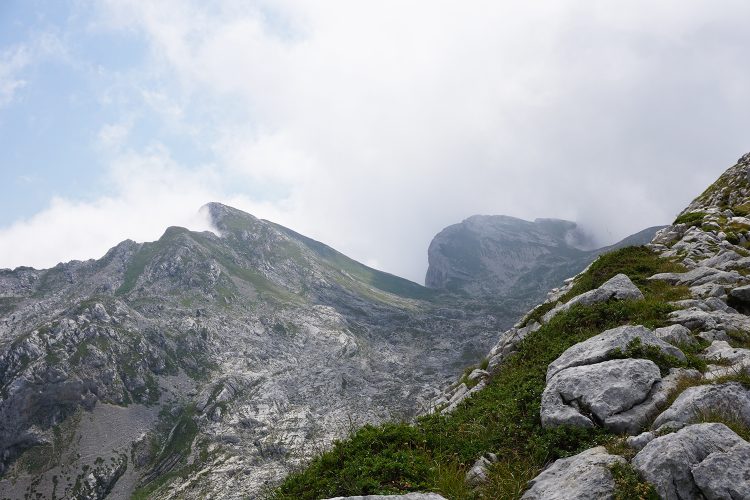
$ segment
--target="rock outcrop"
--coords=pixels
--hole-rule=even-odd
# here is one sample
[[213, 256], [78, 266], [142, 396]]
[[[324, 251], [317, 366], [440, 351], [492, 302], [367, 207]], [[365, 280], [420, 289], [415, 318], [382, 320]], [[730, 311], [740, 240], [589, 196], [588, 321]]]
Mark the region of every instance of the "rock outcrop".
[[689, 388], [680, 394], [670, 407], [658, 416], [651, 426], [658, 431], [663, 427], [678, 429], [690, 424], [698, 422], [702, 419], [721, 418], [738, 421], [750, 428], [750, 390], [739, 383], [728, 383], [717, 385], [703, 385]]
[[684, 361], [686, 356], [677, 348], [655, 336], [651, 331], [642, 326], [623, 326], [606, 331], [587, 340], [577, 344], [567, 350], [551, 364], [548, 368], [546, 377], [548, 381], [563, 369], [596, 363], [610, 359], [616, 351], [624, 352], [633, 343], [637, 341], [640, 345], [655, 347], [663, 353]]
[[[650, 483], [654, 486], [661, 497], [667, 499], [708, 498], [748, 498], [747, 493], [750, 489], [750, 475], [747, 471], [747, 463], [740, 460], [747, 455], [750, 445], [727, 427], [718, 423], [707, 423], [689, 426], [675, 433], [660, 437], [647, 444], [633, 459], [632, 463], [635, 469]], [[739, 495], [716, 495], [711, 493], [732, 491], [745, 492]], [[719, 464], [723, 464], [727, 469], [717, 474]], [[737, 481], [731, 483], [726, 480]]]
[[591, 500], [609, 499], [613, 498], [615, 484], [610, 468], [613, 464], [623, 464], [627, 462], [621, 457], [609, 454], [604, 447], [597, 447], [585, 451], [573, 457], [558, 460], [529, 483], [529, 488], [521, 498], [525, 500], [566, 500], [570, 499]]

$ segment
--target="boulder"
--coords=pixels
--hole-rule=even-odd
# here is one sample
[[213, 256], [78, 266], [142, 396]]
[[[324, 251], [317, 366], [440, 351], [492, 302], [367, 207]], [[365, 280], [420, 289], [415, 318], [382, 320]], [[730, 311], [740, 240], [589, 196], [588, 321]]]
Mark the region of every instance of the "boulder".
[[[684, 273], [665, 273], [657, 274], [649, 278], [649, 280], [658, 280], [665, 281], [674, 285], [684, 285], [692, 287], [702, 285], [709, 283], [716, 284], [733, 284], [747, 281], [742, 275], [735, 271], [725, 271], [705, 266], [701, 266]], [[677, 250], [677, 245], [672, 248]]]
[[482, 379], [488, 377], [490, 374], [486, 371], [478, 368], [476, 369], [475, 369], [469, 374], [467, 378], [469, 381], [473, 381], [478, 379]]
[[741, 443], [725, 452], [714, 452], [700, 463], [692, 468], [692, 474], [696, 485], [708, 500], [729, 499], [746, 499], [750, 498], [750, 454], [750, 443]]
[[681, 324], [692, 330], [696, 329], [709, 330], [717, 329], [750, 331], [750, 317], [735, 312], [718, 310], [710, 311], [705, 311], [695, 308], [691, 308], [686, 310], [680, 310], [670, 313], [669, 319], [672, 323]]
[[529, 482], [530, 487], [522, 497], [523, 500], [596, 500], [613, 498], [615, 484], [610, 468], [613, 464], [624, 464], [625, 460], [621, 457], [609, 454], [604, 447], [596, 447], [569, 458], [559, 459]]
[[657, 347], [664, 353], [685, 361], [685, 354], [677, 348], [655, 336], [651, 331], [642, 326], [622, 326], [604, 332], [569, 348], [548, 367], [546, 378], [548, 382], [556, 373], [566, 368], [597, 363], [610, 358], [611, 352], [617, 349], [624, 351], [630, 342], [638, 337], [643, 345], [649, 345]]
[[523, 327], [515, 327], [503, 333], [500, 339], [490, 351], [489, 355], [488, 372], [494, 372], [510, 354], [516, 351], [516, 346], [531, 333], [535, 332], [540, 329], [542, 325], [535, 321]]
[[692, 344], [696, 342], [689, 329], [681, 325], [671, 325], [671, 326], [655, 329], [652, 333], [658, 338], [673, 345], [678, 344]]
[[607, 361], [591, 365], [570, 367], [557, 373], [548, 383], [542, 396], [540, 414], [543, 427], [553, 427], [561, 425], [592, 427], [597, 423], [605, 423], [608, 418], [631, 409], [648, 398], [656, 382], [661, 380], [659, 368], [651, 360], [629, 359]]
[[734, 364], [746, 361], [750, 361], [750, 349], [738, 348], [732, 347], [727, 341], [721, 340], [715, 340], [703, 353], [703, 355], [706, 360], [720, 360]]
[[644, 479], [654, 486], [661, 498], [668, 499], [684, 499], [703, 498], [706, 494], [695, 482], [693, 471], [713, 453], [728, 452], [738, 445], [747, 444], [745, 441], [723, 424], [708, 423], [688, 426], [677, 432], [657, 438], [646, 445], [632, 460], [632, 465]]
[[720, 299], [715, 297], [710, 297], [705, 299], [705, 303], [709, 310], [718, 311], [723, 311], [729, 313], [736, 314], [737, 312], [734, 308], [730, 307], [727, 303]]
[[682, 392], [670, 407], [659, 415], [653, 423], [652, 427], [657, 430], [665, 426], [676, 429], [695, 422], [701, 417], [710, 418], [713, 413], [726, 417], [735, 418], [750, 426], [750, 391], [746, 389], [739, 383], [727, 383], [719, 385], [704, 385], [691, 387]]
[[726, 287], [722, 285], [710, 283], [693, 287], [690, 288], [691, 297], [695, 298], [702, 298], [715, 297], [719, 298], [726, 297]]
[[618, 413], [606, 418], [603, 423], [604, 427], [615, 433], [633, 435], [638, 433], [654, 419], [664, 407], [671, 396], [677, 388], [680, 382], [685, 379], [700, 379], [701, 373], [695, 370], [673, 368], [667, 376], [655, 383], [651, 391], [643, 402], [634, 406], [628, 410]]

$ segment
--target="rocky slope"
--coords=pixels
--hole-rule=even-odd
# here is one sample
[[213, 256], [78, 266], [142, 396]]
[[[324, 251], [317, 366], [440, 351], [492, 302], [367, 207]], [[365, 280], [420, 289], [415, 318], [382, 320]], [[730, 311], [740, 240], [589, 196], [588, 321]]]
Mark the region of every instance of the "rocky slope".
[[602, 248], [593, 248], [592, 239], [573, 222], [555, 219], [537, 219], [531, 222], [507, 216], [475, 215], [458, 224], [447, 227], [432, 239], [428, 252], [429, 265], [425, 281], [428, 288], [462, 292], [475, 297], [505, 297], [519, 304], [519, 313], [542, 300], [550, 289], [561, 286], [564, 280], [580, 272], [599, 255], [617, 248], [648, 243], [660, 227], [648, 228], [614, 245]]
[[[678, 216], [674, 224], [659, 231], [648, 247], [662, 259], [684, 267], [680, 271], [655, 274], [648, 279], [656, 286], [684, 292], [685, 297], [668, 303], [667, 326], [653, 330], [637, 324], [611, 329], [571, 346], [547, 367], [545, 388], [539, 403], [542, 428], [602, 428], [612, 433], [630, 435], [625, 448], [610, 453], [603, 447], [589, 449], [571, 458], [557, 460], [530, 482], [523, 499], [574, 498], [612, 498], [617, 487], [613, 471], [619, 467], [632, 468], [650, 491], [665, 499], [706, 498], [729, 499], [750, 498], [750, 475], [747, 467], [750, 448], [750, 306], [750, 163], [750, 154], [744, 156]], [[492, 373], [502, 369], [505, 361], [523, 347], [523, 341], [561, 313], [586, 314], [587, 307], [612, 301], [645, 301], [643, 293], [622, 273], [595, 289], [575, 296], [576, 279], [554, 294], [503, 335], [489, 354], [489, 365], [472, 391], [456, 383], [436, 402], [436, 410], [448, 414], [483, 389]], [[485, 477], [493, 464], [480, 461], [476, 465]]]
[[437, 388], [491, 345], [494, 332], [507, 325], [509, 316], [498, 305], [487, 306], [442, 295], [406, 280], [365, 267], [326, 246], [290, 230], [219, 204], [208, 204], [207, 209], [220, 235], [172, 227], [156, 242], [140, 244], [126, 240], [98, 260], [65, 263], [48, 270], [22, 268], [0, 272], [0, 498], [126, 498], [253, 498], [307, 457], [330, 444], [331, 440], [362, 424], [412, 416], [433, 397]]
[[392, 424], [360, 431], [310, 463], [307, 468], [289, 477], [274, 495], [278, 499], [333, 497], [337, 495], [431, 491], [448, 498], [601, 499], [750, 499], [750, 244], [750, 154], [744, 156], [689, 206], [672, 225], [659, 231], [649, 245], [621, 249], [603, 255], [532, 310], [512, 328], [501, 334], [481, 365], [470, 368], [435, 401], [429, 412], [410, 425]]

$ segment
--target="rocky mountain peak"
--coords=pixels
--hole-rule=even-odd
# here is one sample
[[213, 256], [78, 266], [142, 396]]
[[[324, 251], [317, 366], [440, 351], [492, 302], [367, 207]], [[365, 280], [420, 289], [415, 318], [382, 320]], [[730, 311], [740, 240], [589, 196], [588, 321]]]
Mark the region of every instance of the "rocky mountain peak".
[[227, 205], [217, 202], [209, 202], [201, 207], [200, 212], [207, 214], [212, 225], [222, 233], [240, 230], [246, 230], [251, 228], [260, 222], [259, 219], [250, 214]]

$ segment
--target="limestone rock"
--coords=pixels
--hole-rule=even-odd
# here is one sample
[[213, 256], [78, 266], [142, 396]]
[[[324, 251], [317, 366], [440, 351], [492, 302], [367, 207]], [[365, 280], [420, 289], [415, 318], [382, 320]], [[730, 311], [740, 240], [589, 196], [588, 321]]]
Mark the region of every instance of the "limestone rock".
[[741, 443], [724, 452], [713, 452], [704, 460], [692, 468], [692, 473], [694, 481], [705, 497], [710, 500], [729, 499], [750, 499], [750, 444]]
[[664, 407], [669, 398], [676, 389], [681, 381], [685, 379], [700, 379], [701, 373], [696, 370], [672, 368], [667, 376], [656, 382], [647, 397], [640, 403], [625, 411], [613, 415], [604, 419], [604, 426], [611, 431], [620, 434], [636, 434], [647, 425]]
[[614, 480], [609, 467], [618, 463], [624, 464], [625, 460], [621, 457], [608, 454], [604, 447], [595, 447], [572, 457], [557, 460], [529, 483], [530, 487], [522, 497], [523, 500], [591, 500], [612, 499], [614, 490]]
[[658, 280], [665, 281], [674, 285], [684, 285], [692, 287], [702, 285], [709, 283], [718, 284], [728, 284], [743, 283], [748, 280], [736, 271], [724, 271], [709, 267], [702, 266], [684, 273], [663, 273], [655, 275], [649, 278], [651, 280]]
[[737, 375], [744, 372], [750, 374], [750, 349], [734, 348], [727, 342], [722, 340], [715, 341], [704, 351], [703, 356], [709, 363], [713, 361], [721, 364], [709, 364], [704, 377], [710, 380], [721, 377]]
[[674, 433], [657, 438], [646, 445], [632, 460], [632, 464], [642, 477], [655, 487], [660, 497], [670, 500], [674, 499], [703, 498], [705, 492], [695, 483], [693, 471], [713, 453], [728, 452], [738, 445], [748, 444], [723, 424], [708, 423], [688, 426]]
[[543, 427], [553, 427], [566, 424], [575, 426], [592, 427], [596, 423], [605, 423], [608, 418], [631, 409], [645, 400], [651, 392], [655, 383], [661, 380], [659, 369], [651, 360], [629, 359], [607, 361], [591, 365], [571, 367], [558, 372], [548, 383], [542, 396], [541, 407], [541, 419]]
[[664, 353], [685, 361], [685, 354], [677, 348], [655, 336], [651, 331], [642, 326], [625, 326], [620, 327], [608, 330], [587, 340], [570, 347], [548, 367], [546, 378], [548, 382], [557, 372], [566, 368], [596, 363], [603, 361], [609, 358], [611, 352], [616, 349], [624, 351], [630, 342], [637, 338], [645, 345], [650, 345], [658, 348]]
[[673, 345], [678, 344], [692, 344], [696, 342], [689, 329], [681, 325], [671, 325], [671, 326], [655, 329], [652, 333], [658, 338]]
[[665, 426], [676, 429], [695, 422], [699, 417], [709, 417], [714, 414], [737, 419], [750, 426], [750, 391], [746, 389], [739, 383], [727, 383], [719, 385], [703, 385], [688, 388], [680, 394], [671, 406], [657, 417], [652, 427], [657, 430]]

